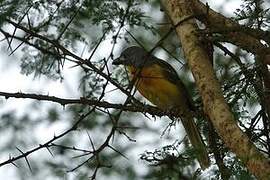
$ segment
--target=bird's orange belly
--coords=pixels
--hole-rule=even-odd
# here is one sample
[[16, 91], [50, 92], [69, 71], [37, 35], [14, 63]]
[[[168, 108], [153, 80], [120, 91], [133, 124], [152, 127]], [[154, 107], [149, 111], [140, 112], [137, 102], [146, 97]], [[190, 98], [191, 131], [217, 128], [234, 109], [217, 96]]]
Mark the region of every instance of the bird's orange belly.
[[176, 107], [178, 103], [181, 96], [179, 93], [179, 90], [177, 86], [169, 81], [162, 75], [160, 70], [157, 68], [149, 68], [146, 70], [141, 70], [140, 74], [142, 75], [138, 76], [135, 84], [138, 91], [146, 98], [152, 103], [162, 109], [171, 109]]

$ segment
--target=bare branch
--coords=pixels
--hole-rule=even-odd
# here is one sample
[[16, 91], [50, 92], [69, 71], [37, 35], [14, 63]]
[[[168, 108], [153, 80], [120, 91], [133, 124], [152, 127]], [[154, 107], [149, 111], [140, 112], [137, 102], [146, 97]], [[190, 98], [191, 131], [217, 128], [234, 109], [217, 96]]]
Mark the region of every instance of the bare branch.
[[137, 112], [148, 113], [154, 116], [164, 116], [169, 115], [176, 116], [177, 114], [173, 112], [163, 111], [153, 106], [142, 104], [143, 103], [137, 104], [126, 105], [122, 104], [116, 104], [110, 103], [106, 101], [95, 100], [93, 99], [89, 99], [82, 97], [79, 99], [66, 99], [53, 96], [44, 95], [36, 94], [32, 94], [20, 93], [22, 92], [16, 93], [0, 92], [0, 96], [4, 96], [6, 99], [11, 98], [24, 98], [36, 100], [53, 102], [58, 103], [63, 106], [70, 104], [77, 104], [93, 106], [104, 108], [109, 109], [107, 108], [117, 109], [125, 111]]
[[[13, 162], [22, 158], [26, 158], [25, 159], [31, 154], [41, 149], [49, 147], [51, 143], [61, 138], [66, 135], [72, 131], [76, 130], [78, 126], [81, 122], [83, 120], [90, 114], [95, 110], [95, 107], [87, 113], [80, 116], [80, 118], [74, 123], [72, 127], [68, 129], [59, 135], [57, 136], [55, 136], [50, 140], [43, 144], [41, 144], [37, 147], [32, 149], [25, 152], [20, 151], [22, 154], [18, 156], [14, 157], [11, 157], [7, 160], [0, 163], [0, 167], [11, 163], [15, 163]], [[18, 147], [17, 149], [19, 150]]]

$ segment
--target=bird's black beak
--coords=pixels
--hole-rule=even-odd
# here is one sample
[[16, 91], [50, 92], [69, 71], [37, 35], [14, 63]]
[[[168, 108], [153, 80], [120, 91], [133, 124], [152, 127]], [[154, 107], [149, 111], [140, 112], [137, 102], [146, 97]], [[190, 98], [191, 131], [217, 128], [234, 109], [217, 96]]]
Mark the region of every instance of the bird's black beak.
[[124, 64], [125, 60], [125, 58], [121, 56], [113, 60], [112, 64], [115, 65], [119, 65]]

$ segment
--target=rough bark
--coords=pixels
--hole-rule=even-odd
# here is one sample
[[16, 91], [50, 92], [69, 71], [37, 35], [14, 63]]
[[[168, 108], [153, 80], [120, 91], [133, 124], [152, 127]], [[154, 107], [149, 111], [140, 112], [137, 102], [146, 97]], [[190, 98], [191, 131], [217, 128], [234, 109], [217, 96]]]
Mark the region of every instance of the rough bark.
[[[225, 143], [227, 147], [231, 149], [242, 161], [250, 171], [252, 173], [257, 177], [261, 179], [269, 179], [270, 175], [270, 164], [266, 157], [262, 155], [248, 138], [239, 128], [229, 107], [225, 101], [219, 84], [216, 78], [208, 56], [203, 47], [198, 37], [198, 29], [194, 19], [189, 19], [176, 27], [177, 34], [181, 42], [184, 53], [194, 77], [201, 96], [202, 96], [205, 113], [210, 117], [210, 119], [218, 133]], [[163, 0], [161, 1], [172, 21], [175, 26], [181, 19], [193, 16], [191, 0]]]

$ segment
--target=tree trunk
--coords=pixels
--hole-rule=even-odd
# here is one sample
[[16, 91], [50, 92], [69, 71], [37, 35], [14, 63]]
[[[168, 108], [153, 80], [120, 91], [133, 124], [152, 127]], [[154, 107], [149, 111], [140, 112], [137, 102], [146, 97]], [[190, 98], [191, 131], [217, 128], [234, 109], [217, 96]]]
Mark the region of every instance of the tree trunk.
[[236, 154], [253, 174], [260, 179], [269, 179], [270, 175], [270, 163], [257, 149], [245, 134], [240, 129], [237, 125], [237, 123], [224, 98], [219, 84], [215, 76], [215, 74], [210, 62], [209, 58], [198, 37], [198, 28], [194, 19], [188, 18], [193, 16], [192, 8], [192, 4], [190, 0], [162, 0], [162, 3], [171, 19], [174, 25], [178, 24], [182, 19], [188, 19], [176, 27], [176, 32], [181, 42], [184, 53], [194, 77], [201, 96], [202, 96], [205, 113], [210, 117], [210, 119], [218, 133], [228, 147]]

